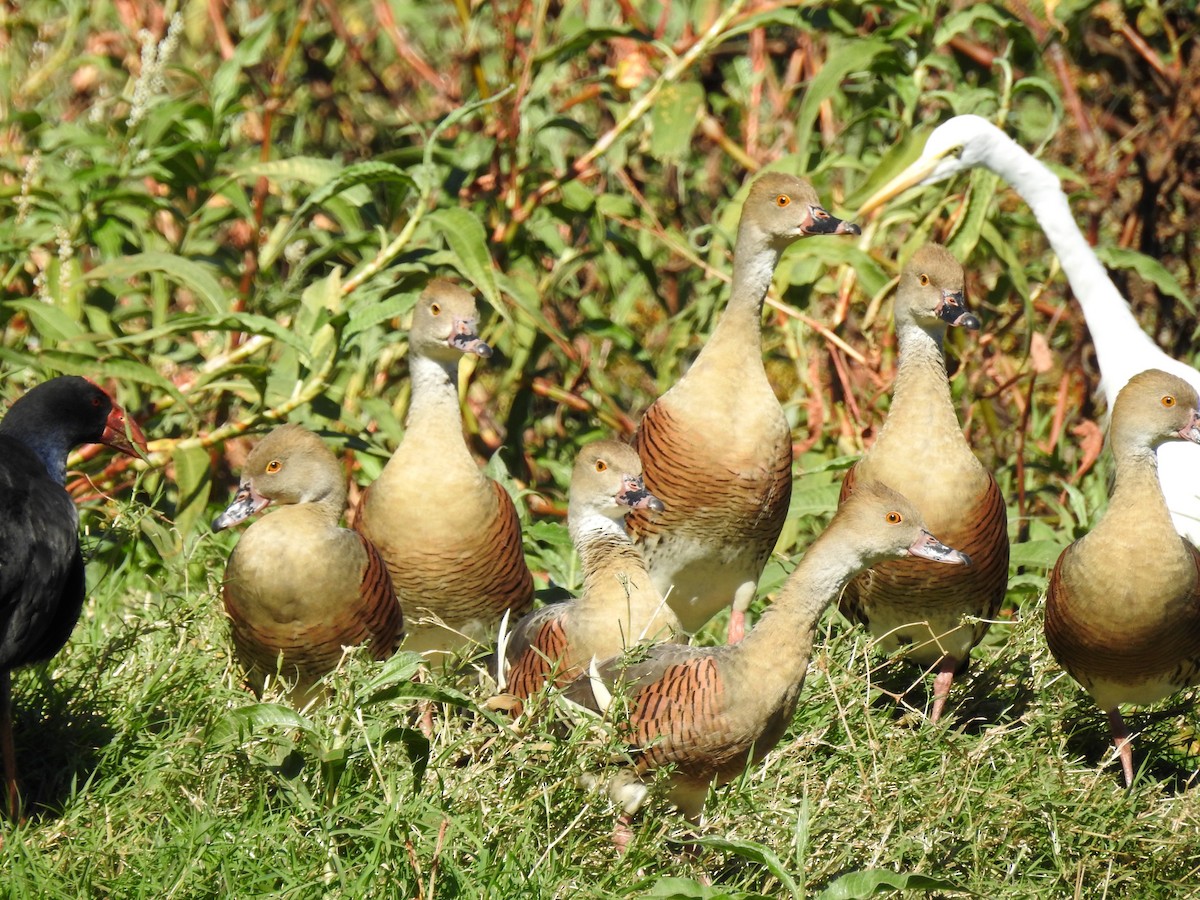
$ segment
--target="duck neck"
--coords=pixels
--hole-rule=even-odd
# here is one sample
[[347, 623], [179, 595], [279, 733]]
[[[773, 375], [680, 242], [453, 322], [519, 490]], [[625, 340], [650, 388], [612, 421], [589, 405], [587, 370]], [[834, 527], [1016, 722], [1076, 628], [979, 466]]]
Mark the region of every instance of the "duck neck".
[[763, 614], [761, 620], [738, 646], [752, 658], [771, 660], [771, 677], [784, 682], [795, 682], [802, 678], [810, 660], [816, 628], [824, 611], [840, 594], [845, 585], [866, 564], [857, 555], [847, 553], [845, 542], [837, 539], [838, 524], [834, 523], [811, 545], [775, 600]]
[[462, 420], [457, 387], [457, 358], [452, 361], [441, 361], [419, 354], [413, 354], [410, 361], [411, 399], [406, 421], [405, 445], [415, 443], [436, 448], [439, 455], [449, 458], [462, 457], [475, 469], [475, 464], [468, 451], [463, 437]]
[[1140, 529], [1151, 529], [1162, 534], [1164, 544], [1175, 545], [1176, 532], [1158, 478], [1157, 451], [1141, 442], [1123, 442], [1117, 436], [1113, 441], [1116, 473], [1107, 511], [1092, 532], [1123, 531], [1133, 522]]
[[[1141, 442], [1125, 445], [1117, 438], [1112, 443], [1116, 466], [1116, 476], [1108, 507], [1098, 523], [1077, 544], [1073, 560], [1094, 582], [1100, 580], [1096, 601], [1115, 622], [1142, 617], [1148, 606], [1157, 609], [1193, 596], [1196, 580], [1196, 568], [1191, 547], [1176, 532], [1158, 480], [1156, 451]], [[1104, 583], [1098, 574], [1105, 571], [1120, 572], [1127, 577], [1114, 584]]]
[[730, 298], [714, 330], [697, 360], [723, 354], [755, 359], [761, 369], [762, 308], [781, 254], [781, 248], [774, 245], [766, 234], [751, 224], [743, 223], [739, 229], [734, 255], [732, 284]]
[[891, 406], [879, 437], [880, 444], [890, 435], [901, 435], [901, 440], [910, 441], [913, 434], [955, 434], [960, 429], [951, 398], [942, 345], [943, 330], [928, 331], [913, 321], [899, 321], [896, 326], [899, 356]]
[[321, 521], [331, 527], [337, 527], [346, 508], [347, 498], [347, 491], [340, 468], [331, 474], [333, 478], [325, 491], [311, 498], [304, 506], [310, 510]]

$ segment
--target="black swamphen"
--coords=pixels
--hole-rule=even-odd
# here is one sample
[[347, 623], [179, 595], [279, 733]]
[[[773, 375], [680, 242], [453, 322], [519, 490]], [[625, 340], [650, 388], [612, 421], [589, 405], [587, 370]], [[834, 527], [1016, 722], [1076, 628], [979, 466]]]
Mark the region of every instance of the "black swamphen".
[[18, 808], [15, 756], [12, 733], [10, 672], [16, 667], [50, 659], [64, 645], [79, 618], [85, 594], [84, 565], [79, 546], [77, 510], [64, 487], [68, 452], [83, 443], [101, 443], [135, 456], [134, 445], [145, 448], [143, 432], [103, 390], [83, 377], [64, 376], [39, 384], [14, 403], [0, 423], [0, 746], [2, 750], [8, 814], [16, 819]]

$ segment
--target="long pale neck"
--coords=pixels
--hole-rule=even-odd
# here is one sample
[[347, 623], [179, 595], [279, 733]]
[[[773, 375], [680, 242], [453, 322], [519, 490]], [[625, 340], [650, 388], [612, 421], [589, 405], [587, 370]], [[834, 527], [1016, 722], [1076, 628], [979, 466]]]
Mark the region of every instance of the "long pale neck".
[[861, 557], [848, 549], [848, 544], [837, 537], [836, 522], [811, 545], [774, 602], [764, 613], [760, 621], [738, 647], [750, 657], [771, 660], [772, 677], [795, 681], [804, 675], [811, 655], [815, 631], [823, 612], [840, 594], [846, 583], [865, 566]]
[[411, 396], [403, 445], [407, 447], [412, 444], [436, 448], [437, 453], [456, 460], [465, 459], [475, 466], [463, 439], [461, 414], [457, 388], [457, 361], [444, 363], [415, 353], [410, 360]]
[[761, 361], [761, 323], [762, 307], [780, 257], [780, 252], [757, 227], [744, 224], [739, 230], [735, 248], [732, 284], [730, 298], [713, 332], [697, 360], [703, 359], [707, 355], [740, 351], [753, 354]]
[[890, 438], [899, 440], [911, 448], [913, 436], [945, 435], [951, 436], [960, 434], [960, 427], [953, 406], [946, 372], [941, 332], [930, 333], [912, 321], [897, 323], [899, 358], [891, 406], [877, 443], [882, 444]]
[[1055, 174], [1016, 143], [1006, 138], [1004, 147], [997, 147], [984, 159], [984, 164], [1007, 181], [1029, 205], [1059, 260], [1074, 294], [1082, 309], [1103, 370], [1103, 387], [1110, 410], [1119, 390], [1131, 376], [1141, 369], [1136, 350], [1144, 348], [1159, 349], [1143, 330], [1075, 222], [1068, 200]]
[[1156, 449], [1140, 444], [1121, 445], [1115, 440], [1113, 449], [1116, 463], [1116, 473], [1108, 510], [1094, 531], [1117, 529], [1126, 529], [1132, 522], [1140, 529], [1150, 528], [1173, 540], [1176, 533], [1159, 481]]

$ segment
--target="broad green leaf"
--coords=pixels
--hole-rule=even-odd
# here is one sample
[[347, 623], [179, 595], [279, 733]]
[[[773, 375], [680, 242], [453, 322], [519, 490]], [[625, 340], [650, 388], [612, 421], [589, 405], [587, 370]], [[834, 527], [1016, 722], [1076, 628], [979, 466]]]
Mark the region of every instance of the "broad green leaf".
[[1025, 91], [1032, 91], [1041, 94], [1048, 103], [1052, 106], [1055, 119], [1060, 120], [1063, 115], [1063, 102], [1055, 86], [1046, 78], [1030, 75], [1016, 81], [1013, 86], [1013, 93], [1014, 97], [1019, 93]]
[[666, 85], [658, 96], [650, 116], [651, 130], [650, 153], [661, 161], [680, 162], [691, 147], [693, 134], [705, 99], [704, 89], [698, 84], [689, 81]]
[[172, 456], [178, 493], [178, 500], [174, 517], [174, 522], [179, 534], [185, 542], [194, 534], [196, 524], [205, 514], [212, 484], [212, 467], [208, 452], [203, 446], [183, 449], [177, 449]]
[[339, 342], [339, 335], [337, 327], [330, 321], [326, 321], [314, 331], [310, 349], [308, 364], [313, 371], [321, 369], [332, 356], [338, 352]]
[[372, 183], [389, 183], [400, 184], [410, 188], [416, 187], [413, 179], [403, 170], [391, 164], [377, 161], [364, 161], [340, 169], [333, 178], [324, 183], [305, 200], [293, 216], [298, 220], [303, 219], [311, 209], [322, 204], [335, 195], [347, 192], [347, 198], [358, 207], [370, 201], [370, 194], [365, 189], [358, 191], [353, 189]]
[[862, 456], [855, 454], [810, 463], [804, 460], [800, 472], [804, 475], [811, 475], [824, 472], [843, 472], [858, 462]]
[[814, 149], [810, 146], [813, 128], [821, 102], [830, 98], [839, 90], [842, 82], [851, 72], [869, 72], [871, 64], [875, 57], [891, 49], [886, 42], [872, 38], [859, 38], [853, 41], [830, 41], [830, 49], [819, 72], [806, 89], [797, 118], [797, 132], [794, 145], [806, 154]]
[[23, 352], [0, 346], [0, 358], [18, 365], [28, 366], [39, 371], [49, 370], [65, 374], [80, 375], [96, 379], [110, 378], [116, 381], [131, 381], [148, 385], [170, 395], [186, 409], [187, 401], [174, 384], [148, 365], [133, 360], [120, 358], [99, 358], [89, 355], [53, 349], [40, 349], [35, 353]]
[[956, 36], [965, 32], [971, 32], [977, 25], [980, 20], [986, 20], [998, 26], [1000, 30], [1004, 30], [1011, 23], [1010, 19], [1004, 16], [995, 8], [989, 4], [976, 3], [951, 13], [940, 20], [933, 39], [934, 46], [942, 47]]
[[252, 220], [254, 216], [254, 210], [251, 200], [251, 195], [236, 180], [226, 179], [217, 187], [215, 195], [225, 199], [241, 218]]
[[848, 873], [838, 878], [817, 895], [815, 900], [862, 900], [895, 891], [951, 891], [966, 893], [962, 888], [946, 880], [917, 874], [905, 874], [879, 869]]
[[1064, 484], [1063, 489], [1066, 494], [1067, 500], [1076, 522], [1083, 524], [1091, 521], [1091, 515], [1089, 511], [1088, 500], [1078, 486], [1071, 484]]
[[532, 490], [522, 491], [510, 473], [501, 452], [497, 451], [488, 459], [483, 468], [484, 474], [501, 485], [511, 497], [523, 525], [528, 524], [530, 517], [527, 504], [522, 501], [523, 494], [536, 493]]
[[1000, 232], [991, 221], [985, 221], [982, 227], [981, 235], [988, 245], [1006, 265], [1005, 274], [1011, 279], [1023, 301], [1027, 303], [1031, 297], [1031, 293], [1024, 265], [1021, 260], [1018, 252]]
[[469, 710], [485, 717], [500, 725], [506, 724], [504, 719], [489, 711], [480, 707], [475, 699], [456, 689], [429, 683], [410, 680], [393, 680], [370, 695], [363, 705], [400, 700], [424, 700], [443, 703]]
[[43, 338], [56, 343], [67, 343], [85, 336], [87, 332], [81, 324], [56, 305], [29, 298], [5, 300], [2, 305], [10, 308], [24, 311], [37, 331]]
[[108, 279], [126, 279], [155, 272], [161, 273], [173, 281], [189, 289], [215, 313], [222, 314], [229, 312], [229, 293], [222, 287], [211, 266], [176, 255], [155, 250], [110, 261], [87, 272], [86, 277], [89, 281], [96, 282]]
[[788, 518], [808, 515], [826, 515], [836, 509], [838, 496], [840, 491], [840, 483], [836, 482], [813, 487], [805, 487], [793, 492], [789, 506]]
[[414, 791], [419, 791], [422, 781], [430, 760], [431, 744], [429, 739], [417, 729], [404, 727], [398, 727], [387, 730], [378, 740], [379, 744], [399, 743], [403, 746], [413, 766], [413, 785]]
[[760, 12], [743, 12], [723, 35], [723, 39], [727, 40], [755, 29], [777, 26], [811, 32], [815, 29], [811, 21], [807, 21], [800, 8], [777, 8], [772, 5]]
[[[333, 161], [303, 157], [255, 164], [240, 170], [239, 177], [266, 177], [277, 180], [292, 179], [317, 186], [287, 220], [286, 226], [277, 225], [272, 231], [271, 238], [263, 247], [261, 265], [270, 266], [317, 207], [329, 207], [335, 197], [347, 201], [355, 210], [371, 203], [372, 196], [366, 185], [374, 183], [399, 184], [410, 190], [415, 187], [415, 182], [407, 172], [392, 164], [371, 160], [344, 166]], [[338, 216], [344, 227], [358, 226], [357, 215], [352, 222], [345, 221], [347, 209], [343, 207]]]
[[539, 545], [556, 545], [563, 548], [569, 548], [573, 546], [568, 530], [561, 522], [541, 520], [536, 520], [526, 527], [525, 532], [527, 537], [532, 537]]
[[165, 520], [144, 516], [138, 522], [138, 529], [145, 538], [150, 541], [156, 552], [162, 559], [168, 559], [176, 557], [180, 550], [180, 537], [178, 529], [169, 527]]
[[798, 885], [782, 862], [773, 851], [763, 845], [753, 841], [728, 838], [712, 835], [705, 835], [696, 838], [694, 842], [701, 845], [733, 854], [764, 866], [796, 900], [802, 899], [803, 893]]
[[419, 654], [401, 650], [386, 660], [378, 673], [363, 689], [364, 693], [373, 693], [398, 684], [410, 682], [420, 670], [424, 658]]
[[259, 64], [272, 48], [277, 46], [278, 33], [276, 29], [278, 25], [279, 13], [264, 13], [246, 22], [239, 30], [239, 39], [233, 58], [240, 61], [243, 67], [251, 67]]
[[293, 330], [286, 328], [273, 319], [256, 314], [241, 312], [217, 315], [185, 314], [171, 317], [168, 323], [136, 333], [106, 340], [100, 346], [149, 343], [162, 337], [202, 330], [265, 335], [301, 350], [306, 350], [306, 345]]
[[237, 95], [238, 85], [241, 78], [242, 68], [240, 61], [235, 58], [228, 60], [218, 67], [209, 84], [209, 94], [213, 110], [223, 110], [230, 104]]
[[783, 286], [812, 284], [830, 273], [840, 265], [852, 266], [859, 280], [863, 295], [869, 297], [881, 291], [891, 278], [872, 254], [864, 250], [849, 239], [834, 238], [820, 241], [810, 241], [785, 254], [777, 270], [776, 281]]
[[587, 53], [596, 45], [614, 38], [626, 38], [648, 42], [652, 37], [632, 28], [599, 27], [601, 28], [586, 28], [569, 35], [562, 41], [542, 51], [533, 60], [534, 66], [540, 66], [549, 61], [563, 62], [574, 56]]
[[350, 311], [349, 322], [344, 333], [347, 339], [389, 320], [403, 316], [412, 310], [418, 297], [417, 293], [405, 293], [378, 302], [367, 304], [357, 302]]
[[[587, 213], [596, 205], [596, 194], [594, 189], [576, 180], [572, 180], [563, 185], [561, 189], [563, 205], [574, 212]], [[559, 223], [547, 222], [541, 233], [548, 233], [555, 232], [554, 226]], [[556, 232], [552, 238], [548, 236], [548, 240], [563, 240]]]
[[[513, 324], [516, 335], [530, 335], [534, 328], [540, 333], [555, 336], [564, 341], [568, 339], [560, 329], [550, 323], [544, 315], [540, 298], [527, 282], [509, 277], [505, 272], [496, 272], [497, 283], [507, 297], [512, 298], [513, 302], [525, 313], [526, 319], [517, 319]], [[513, 360], [519, 358], [518, 353], [514, 353]]]
[[304, 326], [309, 327], [322, 320], [325, 312], [336, 314], [342, 311], [341, 269], [335, 269], [326, 276], [308, 285], [301, 294], [301, 306], [305, 316]]
[[310, 733], [314, 731], [314, 724], [307, 718], [301, 715], [289, 707], [271, 703], [258, 703], [232, 710], [215, 725], [209, 743], [216, 744], [250, 739], [274, 728], [297, 729]]
[[1010, 550], [1010, 565], [1014, 566], [1035, 567], [1045, 570], [1051, 569], [1066, 546], [1066, 542], [1051, 540], [1032, 540], [1012, 544]]
[[[254, 163], [239, 169], [234, 173], [235, 178], [241, 181], [265, 176], [270, 182], [296, 181], [317, 188], [332, 183], [346, 167], [337, 161], [313, 157], [300, 156], [291, 158]], [[368, 202], [371, 194], [365, 187], [356, 188], [352, 186], [345, 189], [345, 196], [348, 201], [360, 206]]]
[[1131, 270], [1137, 273], [1141, 278], [1154, 284], [1159, 291], [1179, 301], [1195, 316], [1196, 305], [1183, 289], [1175, 277], [1158, 260], [1134, 250], [1107, 245], [1095, 248], [1097, 257], [1108, 268]]
[[724, 887], [705, 884], [690, 878], [674, 877], [667, 877], [661, 879], [645, 893], [640, 895], [655, 900], [766, 900], [765, 895], [733, 890]]
[[501, 302], [499, 289], [485, 231], [477, 216], [467, 210], [455, 207], [435, 211], [427, 216], [427, 220], [442, 234], [454, 255], [455, 262], [461, 273], [470, 280], [496, 310], [507, 317], [507, 311]]
[[978, 243], [982, 231], [987, 223], [990, 209], [1001, 178], [992, 172], [984, 170], [976, 173], [966, 214], [959, 219], [958, 226], [948, 242], [950, 250], [958, 259], [966, 259], [970, 257]]
[[917, 159], [924, 147], [931, 129], [925, 128], [918, 128], [905, 132], [895, 144], [888, 148], [865, 181], [858, 185], [846, 199], [847, 208], [857, 209], [865, 200]]
[[267, 236], [259, 248], [258, 263], [260, 269], [265, 270], [270, 269], [277, 261], [288, 245], [286, 242], [290, 240], [296, 223], [295, 217], [288, 215], [281, 215], [270, 229]]

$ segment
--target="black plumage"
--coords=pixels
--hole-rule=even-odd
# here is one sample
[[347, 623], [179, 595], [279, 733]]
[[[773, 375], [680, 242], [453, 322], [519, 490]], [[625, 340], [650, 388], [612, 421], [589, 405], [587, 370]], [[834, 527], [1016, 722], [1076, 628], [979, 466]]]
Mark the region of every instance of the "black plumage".
[[134, 455], [134, 444], [145, 446], [145, 436], [103, 390], [83, 377], [65, 376], [42, 383], [17, 400], [0, 423], [0, 743], [4, 762], [8, 812], [15, 817], [17, 810], [16, 776], [11, 727], [10, 672], [17, 667], [50, 659], [65, 644], [79, 617], [85, 594], [84, 565], [79, 546], [77, 509], [65, 489], [66, 461], [71, 448], [86, 443], [101, 443]]

